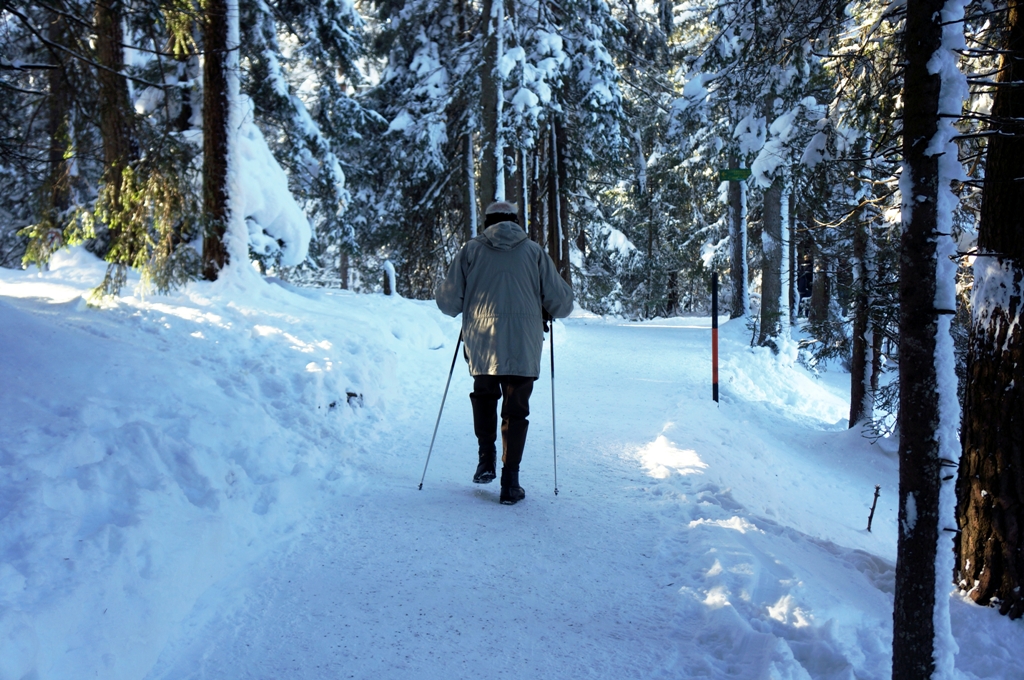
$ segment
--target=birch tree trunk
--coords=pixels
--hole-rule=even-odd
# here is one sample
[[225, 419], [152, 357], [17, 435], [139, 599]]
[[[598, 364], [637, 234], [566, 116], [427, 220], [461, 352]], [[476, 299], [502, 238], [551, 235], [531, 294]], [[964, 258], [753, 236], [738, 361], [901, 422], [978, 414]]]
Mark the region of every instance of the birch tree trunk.
[[1024, 275], [1024, 217], [1024, 101], [1024, 25], [1018, 0], [1009, 0], [1008, 27], [997, 81], [1004, 85], [997, 87], [992, 111], [991, 126], [1000, 133], [989, 138], [975, 272], [967, 384], [962, 432], [963, 451], [957, 484], [957, 516], [960, 531], [955, 541], [956, 555], [955, 580], [978, 604], [998, 603], [1000, 613], [1018, 619], [1024, 612], [1024, 403], [1024, 332], [1022, 328], [1022, 279]]

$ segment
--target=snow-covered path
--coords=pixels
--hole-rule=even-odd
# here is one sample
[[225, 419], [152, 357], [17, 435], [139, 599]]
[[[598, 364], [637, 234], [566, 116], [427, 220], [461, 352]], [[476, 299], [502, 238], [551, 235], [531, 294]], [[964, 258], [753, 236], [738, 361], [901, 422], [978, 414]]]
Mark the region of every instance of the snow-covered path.
[[[622, 456], [658, 437], [681, 394], [699, 390], [691, 356], [710, 338], [707, 330], [574, 325], [562, 360], [568, 366], [596, 356], [610, 335], [625, 346], [643, 340], [644, 352], [618, 355], [613, 364], [576, 372], [556, 385], [561, 412], [560, 496], [553, 495], [549, 376], [535, 389], [530, 437], [522, 477], [529, 498], [513, 508], [497, 504], [498, 485], [473, 485], [469, 480], [475, 465], [468, 394], [472, 384], [459, 363], [423, 492], [416, 490], [441, 389], [411, 396], [423, 406], [368, 456], [365, 487], [326, 508], [317, 530], [294, 541], [287, 555], [278, 555], [243, 578], [246, 601], [239, 611], [211, 622], [156, 672], [153, 677], [261, 677], [454, 678], [476, 676], [482, 667], [495, 676], [647, 678], [673, 662], [679, 637], [672, 623], [674, 589], [653, 559], [662, 530], [653, 505], [644, 502], [644, 475], [636, 459]], [[436, 383], [443, 379], [450, 353], [438, 351], [438, 361], [421, 369]], [[623, 418], [621, 400], [642, 397], [648, 407]], [[665, 353], [649, 352], [652, 342]]]
[[[468, 394], [472, 384], [459, 362], [423, 492], [415, 490], [450, 356], [451, 342], [429, 361], [407, 356], [398, 369], [411, 388], [409, 418], [394, 427], [364, 455], [361, 486], [325, 506], [315, 528], [239, 576], [230, 587], [211, 589], [151, 675], [155, 678], [297, 677], [412, 678], [473, 678], [484, 668], [497, 677], [761, 677], [773, 670], [804, 678], [789, 646], [766, 626], [763, 632], [726, 620], [718, 631], [692, 606], [695, 593], [713, 610], [726, 603], [732, 584], [756, 601], [747, 613], [770, 623], [773, 606], [780, 629], [810, 627], [811, 612], [793, 600], [794, 572], [784, 565], [762, 570], [769, 557], [743, 544], [708, 563], [706, 552], [725, 538], [761, 531], [729, 491], [704, 479], [707, 464], [692, 446], [718, 430], [719, 447], [752, 440], [748, 422], [733, 428], [709, 400], [709, 323], [707, 319], [654, 324], [607, 323], [582, 318], [556, 328], [557, 398], [560, 415], [560, 496], [553, 495], [549, 367], [535, 389], [530, 437], [522, 477], [529, 498], [513, 508], [497, 504], [497, 483], [484, 487], [469, 482], [475, 464]], [[825, 671], [813, 677], [840, 677], [852, 667], [839, 650], [816, 662]], [[885, 561], [862, 553], [868, 575], [886, 581], [891, 570]], [[806, 635], [817, 656], [839, 644], [830, 636]], [[705, 587], [705, 574], [730, 572], [737, 583]], [[880, 662], [871, 670], [884, 670], [885, 637], [875, 643]], [[830, 545], [838, 563], [850, 551]], [[701, 537], [673, 536], [682, 528]], [[883, 610], [885, 595], [872, 588]]]

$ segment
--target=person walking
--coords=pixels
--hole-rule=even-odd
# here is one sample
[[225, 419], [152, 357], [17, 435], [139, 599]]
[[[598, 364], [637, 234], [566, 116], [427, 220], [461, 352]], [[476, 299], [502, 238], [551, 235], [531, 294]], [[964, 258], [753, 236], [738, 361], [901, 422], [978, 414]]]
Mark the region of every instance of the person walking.
[[540, 245], [530, 240], [518, 223], [518, 207], [513, 203], [497, 200], [485, 210], [485, 230], [466, 244], [456, 256], [445, 278], [435, 289], [435, 302], [444, 314], [454, 317], [462, 314], [462, 331], [469, 371], [475, 380], [471, 397], [474, 431], [478, 441], [478, 465], [472, 481], [487, 484], [496, 478], [497, 403], [501, 400], [502, 461], [500, 503], [512, 505], [526, 497], [519, 483], [519, 472], [528, 429], [529, 402], [534, 382], [539, 376], [544, 336], [548, 319], [567, 317], [573, 310], [573, 290], [560, 276], [553, 261]]

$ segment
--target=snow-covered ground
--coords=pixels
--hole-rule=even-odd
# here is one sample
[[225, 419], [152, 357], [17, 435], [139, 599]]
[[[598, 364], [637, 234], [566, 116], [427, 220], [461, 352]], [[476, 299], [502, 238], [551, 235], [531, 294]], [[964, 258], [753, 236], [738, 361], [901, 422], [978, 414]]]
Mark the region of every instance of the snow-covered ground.
[[[816, 377], [765, 350], [751, 350], [742, 323], [722, 325], [722, 405], [710, 401], [710, 320], [684, 318], [637, 324], [578, 313], [555, 328], [559, 492], [554, 495], [548, 355], [532, 401], [531, 429], [521, 477], [528, 499], [512, 507], [497, 504], [498, 487], [471, 484], [475, 461], [465, 365], [459, 361], [422, 492], [417, 489], [459, 327], [428, 302], [310, 290], [254, 280], [196, 284], [172, 296], [122, 297], [95, 309], [83, 300], [102, 276], [103, 264], [80, 250], [58, 255], [47, 273], [0, 270], [0, 678], [456, 678], [497, 677], [882, 679], [889, 676], [897, 478], [895, 446], [846, 429], [848, 377], [831, 371]], [[952, 597], [952, 612], [962, 678], [1020, 678], [1024, 625]], [[872, 533], [864, 530], [875, 484], [882, 486]]]

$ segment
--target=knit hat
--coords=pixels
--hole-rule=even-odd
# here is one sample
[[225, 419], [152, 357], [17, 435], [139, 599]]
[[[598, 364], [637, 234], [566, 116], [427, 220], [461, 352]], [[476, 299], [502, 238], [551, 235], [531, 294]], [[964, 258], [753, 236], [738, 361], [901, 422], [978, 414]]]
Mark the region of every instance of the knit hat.
[[499, 214], [505, 214], [518, 215], [518, 206], [514, 203], [506, 201], [497, 201], [490, 204], [485, 211], [485, 215]]

